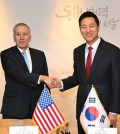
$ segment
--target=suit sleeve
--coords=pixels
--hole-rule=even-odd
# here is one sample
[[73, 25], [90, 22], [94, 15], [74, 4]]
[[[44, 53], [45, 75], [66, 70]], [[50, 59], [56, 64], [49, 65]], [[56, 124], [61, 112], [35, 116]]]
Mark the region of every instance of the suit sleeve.
[[35, 73], [30, 73], [26, 71], [25, 70], [21, 65], [21, 62], [20, 64], [19, 59], [15, 58], [15, 56], [11, 53], [8, 54], [8, 53], [4, 51], [5, 52], [1, 52], [1, 61], [4, 72], [5, 72], [6, 80], [7, 82], [7, 79], [15, 81], [18, 83], [23, 84], [34, 87], [38, 86], [37, 85], [38, 80], [40, 73], [46, 75], [48, 75], [48, 73], [46, 59], [44, 53], [41, 55], [39, 56], [43, 56], [40, 58], [42, 59], [42, 63], [40, 67], [38, 65], [38, 70], [42, 70], [40, 72], [38, 71]]
[[114, 48], [113, 53], [111, 60], [111, 73], [112, 77], [111, 75], [112, 81], [111, 79], [112, 83], [112, 87], [111, 98], [110, 108], [110, 112], [118, 113], [119, 115], [120, 111], [120, 104], [119, 106], [120, 102], [120, 51], [119, 49], [115, 49]]

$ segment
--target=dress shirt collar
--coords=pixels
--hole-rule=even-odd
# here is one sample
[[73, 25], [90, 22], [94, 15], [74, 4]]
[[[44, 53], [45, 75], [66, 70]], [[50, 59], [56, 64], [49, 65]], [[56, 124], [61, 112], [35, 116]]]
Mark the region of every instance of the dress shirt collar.
[[86, 43], [86, 49], [88, 49], [88, 47], [91, 47], [95, 50], [97, 50], [98, 47], [101, 40], [100, 36], [96, 41], [95, 43], [94, 43], [90, 46], [90, 45]]
[[23, 52], [25, 52], [28, 58], [29, 62], [29, 71], [31, 74], [32, 70], [32, 62], [30, 52], [29, 47], [24, 51], [22, 49], [17, 46], [17, 47], [21, 53], [22, 55]]
[[28, 48], [24, 51], [20, 48], [17, 46], [17, 47], [21, 53], [26, 52], [27, 55], [31, 54], [30, 53], [29, 48]]

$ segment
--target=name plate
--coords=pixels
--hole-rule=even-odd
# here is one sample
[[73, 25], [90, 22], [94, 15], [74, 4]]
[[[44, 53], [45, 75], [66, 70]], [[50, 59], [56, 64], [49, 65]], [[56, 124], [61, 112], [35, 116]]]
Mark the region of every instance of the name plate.
[[13, 126], [9, 127], [9, 134], [39, 134], [38, 126], [14, 126], [12, 127]]
[[89, 128], [88, 130], [88, 134], [117, 134], [117, 128]]

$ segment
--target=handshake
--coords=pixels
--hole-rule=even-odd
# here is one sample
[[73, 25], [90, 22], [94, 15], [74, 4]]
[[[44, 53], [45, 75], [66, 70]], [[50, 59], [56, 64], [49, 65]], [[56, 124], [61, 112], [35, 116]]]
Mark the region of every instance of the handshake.
[[59, 78], [53, 77], [52, 77], [41, 75], [40, 77], [40, 81], [41, 81], [45, 82], [50, 89], [53, 88], [61, 88], [62, 86], [61, 80], [57, 79]]

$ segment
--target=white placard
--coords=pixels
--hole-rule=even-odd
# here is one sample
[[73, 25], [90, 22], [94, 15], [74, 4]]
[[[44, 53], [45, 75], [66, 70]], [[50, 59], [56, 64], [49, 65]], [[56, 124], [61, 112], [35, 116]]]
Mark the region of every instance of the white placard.
[[39, 134], [38, 126], [12, 126], [10, 127], [9, 128], [9, 134]]
[[88, 130], [88, 134], [117, 134], [117, 128], [95, 128], [91, 127], [93, 128], [90, 127]]

